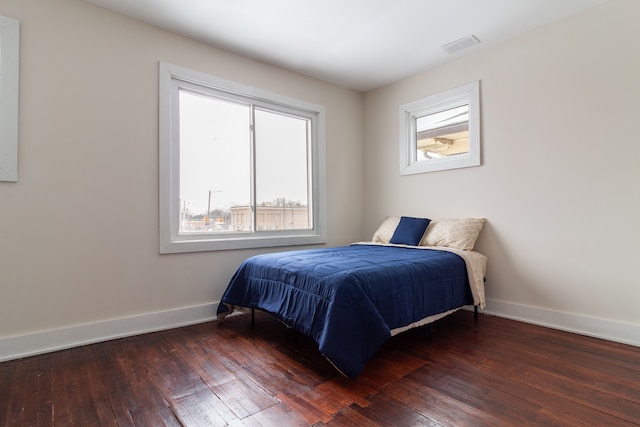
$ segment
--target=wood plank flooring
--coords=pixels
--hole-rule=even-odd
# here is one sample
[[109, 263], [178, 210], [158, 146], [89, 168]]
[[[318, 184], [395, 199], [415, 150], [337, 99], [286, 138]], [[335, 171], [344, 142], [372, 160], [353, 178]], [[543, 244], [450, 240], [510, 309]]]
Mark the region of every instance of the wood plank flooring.
[[343, 378], [319, 353], [313, 340], [285, 330], [280, 323], [264, 313], [256, 313], [256, 325], [252, 329], [249, 315], [227, 319], [223, 324], [214, 322], [106, 342], [0, 363], [0, 425], [11, 426], [438, 426], [623, 426], [640, 425], [640, 348], [566, 333], [481, 314], [476, 324], [471, 312], [461, 311], [437, 322], [431, 341], [426, 327], [408, 331], [387, 341], [357, 380]]

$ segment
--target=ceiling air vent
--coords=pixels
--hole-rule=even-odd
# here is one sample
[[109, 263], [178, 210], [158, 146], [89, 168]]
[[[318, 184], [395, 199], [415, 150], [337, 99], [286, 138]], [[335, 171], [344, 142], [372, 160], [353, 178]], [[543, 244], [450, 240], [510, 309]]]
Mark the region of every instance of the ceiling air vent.
[[441, 46], [444, 51], [451, 54], [478, 44], [481, 43], [479, 39], [473, 35], [471, 35]]

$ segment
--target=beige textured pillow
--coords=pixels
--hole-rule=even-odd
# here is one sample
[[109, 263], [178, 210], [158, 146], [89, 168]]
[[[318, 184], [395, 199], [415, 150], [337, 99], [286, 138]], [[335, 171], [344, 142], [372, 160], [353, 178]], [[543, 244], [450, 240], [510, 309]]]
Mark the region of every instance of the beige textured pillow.
[[372, 242], [388, 244], [392, 237], [400, 221], [400, 216], [388, 216], [383, 222], [374, 234], [372, 238]]
[[427, 229], [425, 235], [420, 244], [422, 246], [439, 246], [448, 247], [466, 250], [473, 250], [476, 241], [485, 222], [485, 218], [476, 219], [472, 217], [467, 219], [446, 219], [432, 220]]

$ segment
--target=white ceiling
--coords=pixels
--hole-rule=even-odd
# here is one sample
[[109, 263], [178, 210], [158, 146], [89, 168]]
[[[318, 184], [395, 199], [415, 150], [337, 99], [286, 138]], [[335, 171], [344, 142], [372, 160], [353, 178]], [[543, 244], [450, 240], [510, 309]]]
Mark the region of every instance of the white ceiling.
[[[532, 29], [577, 13], [608, 0], [235, 0], [85, 0], [91, 3], [166, 29], [257, 60], [272, 64], [322, 80], [364, 92], [391, 83], [482, 48], [516, 36]], [[473, 34], [483, 43], [448, 55], [440, 46]]]

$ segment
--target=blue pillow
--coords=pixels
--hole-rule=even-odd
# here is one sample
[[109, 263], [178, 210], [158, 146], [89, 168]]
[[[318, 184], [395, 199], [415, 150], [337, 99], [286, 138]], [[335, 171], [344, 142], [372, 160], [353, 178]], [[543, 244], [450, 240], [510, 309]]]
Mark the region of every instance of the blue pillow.
[[396, 244], [400, 244], [418, 246], [431, 220], [426, 218], [415, 218], [402, 216], [398, 225], [389, 243]]

